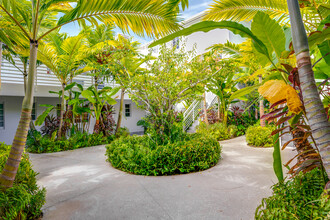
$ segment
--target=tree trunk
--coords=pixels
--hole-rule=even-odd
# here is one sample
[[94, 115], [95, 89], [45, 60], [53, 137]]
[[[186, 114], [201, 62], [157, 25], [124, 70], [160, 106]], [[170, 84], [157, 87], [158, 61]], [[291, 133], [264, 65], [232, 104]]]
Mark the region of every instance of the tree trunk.
[[[261, 119], [264, 114], [264, 108], [263, 99], [261, 99], [260, 102], [259, 111], [260, 109], [260, 125], [261, 127], [265, 127], [266, 123], [265, 124], [265, 119]], [[259, 82], [261, 85], [262, 81], [262, 77], [263, 76], [259, 75]]]
[[221, 119], [221, 111], [220, 108], [221, 110], [220, 105], [220, 100], [219, 96], [217, 96], [218, 106], [218, 113], [217, 111], [219, 122]]
[[292, 35], [292, 39], [297, 61], [298, 70], [304, 105], [308, 121], [314, 138], [322, 160], [323, 165], [329, 178], [330, 178], [330, 125], [325, 110], [321, 101], [315, 81], [310, 58], [308, 40], [302, 20], [298, 0], [287, 0], [290, 16]]
[[208, 126], [209, 124], [207, 115], [207, 111], [206, 98], [206, 93], [204, 92], [203, 96], [203, 100], [204, 114], [204, 121]]
[[36, 71], [37, 51], [38, 47], [38, 42], [30, 42], [30, 61], [27, 87], [26, 94], [23, 100], [21, 114], [21, 116], [16, 132], [12, 145], [9, 156], [0, 177], [0, 183], [4, 188], [8, 188], [12, 187], [14, 182], [24, 149], [30, 122], [31, 120], [31, 115], [33, 103], [33, 96], [34, 86]]
[[60, 120], [59, 128], [58, 133], [58, 138], [61, 138], [62, 136], [63, 118], [64, 119], [65, 106], [66, 104], [65, 99], [64, 95], [65, 97], [65, 83], [63, 83], [62, 86], [62, 96], [61, 105]]
[[117, 134], [120, 130], [122, 118], [123, 106], [124, 100], [125, 88], [122, 88], [121, 91], [121, 95], [120, 106], [118, 114], [118, 118], [117, 122], [116, 129], [115, 133]]

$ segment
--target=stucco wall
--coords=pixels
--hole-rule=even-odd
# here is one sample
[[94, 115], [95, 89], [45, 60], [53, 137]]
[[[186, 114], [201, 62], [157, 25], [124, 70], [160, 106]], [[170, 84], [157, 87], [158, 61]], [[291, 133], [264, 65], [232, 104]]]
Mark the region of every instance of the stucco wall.
[[[4, 103], [4, 121], [5, 125], [4, 129], [0, 128], [0, 142], [4, 142], [7, 144], [11, 144], [13, 140], [19, 122], [21, 106], [24, 97], [12, 96], [0, 96], [0, 103]], [[143, 132], [143, 128], [136, 125], [138, 120], [146, 114], [143, 110], [137, 108], [133, 102], [129, 100], [125, 100], [124, 104], [130, 103], [132, 108], [131, 113], [131, 117], [123, 117], [122, 127], [126, 127], [133, 133]], [[60, 103], [59, 98], [43, 97], [35, 97], [37, 118], [44, 111], [46, 107], [38, 106], [41, 104], [48, 104], [55, 105]], [[92, 118], [90, 127], [90, 131], [92, 132], [96, 119]], [[118, 114], [119, 107], [119, 100], [116, 101], [118, 102], [115, 106], [115, 110]], [[115, 114], [114, 117], [115, 121], [117, 121], [117, 114]]]

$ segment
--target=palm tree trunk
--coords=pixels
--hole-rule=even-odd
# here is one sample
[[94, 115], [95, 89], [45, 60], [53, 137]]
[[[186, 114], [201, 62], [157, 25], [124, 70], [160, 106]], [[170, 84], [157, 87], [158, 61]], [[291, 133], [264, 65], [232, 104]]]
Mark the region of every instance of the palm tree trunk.
[[125, 88], [122, 88], [121, 93], [120, 108], [119, 107], [118, 118], [116, 128], [115, 134], [116, 132], [116, 135], [119, 131], [121, 126], [122, 116], [123, 108], [124, 98], [125, 92]]
[[27, 87], [26, 94], [23, 100], [21, 114], [21, 116], [16, 132], [12, 145], [9, 156], [0, 177], [0, 183], [4, 188], [8, 188], [12, 187], [14, 182], [24, 149], [30, 122], [31, 120], [31, 115], [33, 103], [33, 97], [34, 85], [36, 72], [37, 50], [38, 44], [36, 41], [30, 43], [30, 61]]
[[302, 20], [298, 0], [287, 0], [289, 10], [292, 33], [292, 39], [297, 61], [298, 70], [304, 105], [308, 121], [314, 138], [322, 160], [323, 165], [329, 178], [330, 178], [330, 125], [326, 113], [319, 95], [315, 81], [310, 58], [308, 40]]
[[64, 117], [65, 105], [66, 105], [65, 100], [65, 83], [62, 83], [62, 96], [61, 105], [60, 120], [58, 135], [58, 138], [61, 138], [62, 137], [62, 133], [63, 121]]
[[207, 115], [207, 111], [206, 98], [206, 94], [204, 91], [203, 96], [203, 100], [204, 114], [204, 121], [208, 126], [209, 124]]
[[[261, 99], [260, 102], [259, 106], [260, 116], [260, 125], [261, 127], [265, 127], [266, 123], [265, 125], [265, 119], [261, 119], [264, 114], [264, 108], [263, 99]], [[259, 75], [259, 82], [261, 85], [262, 81], [262, 77], [263, 76]]]

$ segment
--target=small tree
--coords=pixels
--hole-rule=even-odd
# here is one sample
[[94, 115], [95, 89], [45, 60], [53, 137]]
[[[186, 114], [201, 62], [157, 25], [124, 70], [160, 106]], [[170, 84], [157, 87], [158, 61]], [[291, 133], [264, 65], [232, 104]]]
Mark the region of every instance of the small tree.
[[[207, 79], [208, 75], [207, 71], [194, 72], [193, 69], [196, 59], [189, 62], [194, 56], [194, 51], [185, 52], [183, 48], [179, 51], [174, 48], [168, 50], [165, 46], [161, 46], [159, 57], [152, 63], [148, 62], [148, 69], [139, 72], [130, 79], [129, 84], [130, 96], [137, 106], [147, 111], [150, 117], [151, 123], [151, 130], [156, 137], [159, 144], [165, 143], [174, 139], [177, 134], [175, 127], [175, 106], [189, 97], [194, 93], [198, 91], [202, 94], [204, 87], [203, 81]], [[182, 130], [181, 125], [180, 127], [180, 133]]]

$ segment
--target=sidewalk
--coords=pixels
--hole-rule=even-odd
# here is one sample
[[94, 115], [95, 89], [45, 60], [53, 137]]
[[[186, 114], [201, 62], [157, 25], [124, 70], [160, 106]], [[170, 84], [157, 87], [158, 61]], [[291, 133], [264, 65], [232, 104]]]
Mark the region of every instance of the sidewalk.
[[82, 220], [95, 219], [99, 220], [114, 219], [127, 219], [131, 220], [158, 219], [192, 220], [226, 219], [234, 220], [245, 219], [254, 219], [254, 213], [262, 198], [271, 195], [270, 187], [277, 181], [272, 168], [272, 148], [265, 149], [248, 147], [245, 142], [245, 137], [239, 137], [234, 139], [220, 142], [223, 147], [222, 159], [215, 167], [202, 172], [172, 176], [150, 177], [131, 175], [115, 169], [106, 161], [104, 146], [100, 146], [50, 154], [31, 154], [31, 159], [35, 170], [40, 173], [38, 177], [38, 183], [47, 188], [47, 201], [44, 207], [44, 219], [57, 219], [61, 220], [72, 219]]

